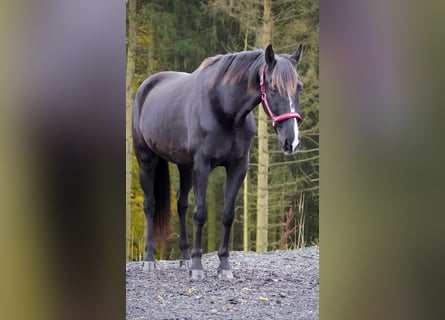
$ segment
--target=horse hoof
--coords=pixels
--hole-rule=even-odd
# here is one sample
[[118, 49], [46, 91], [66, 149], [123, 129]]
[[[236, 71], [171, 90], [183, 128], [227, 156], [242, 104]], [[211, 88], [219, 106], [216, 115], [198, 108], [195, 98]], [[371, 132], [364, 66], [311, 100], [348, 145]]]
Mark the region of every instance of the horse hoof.
[[218, 278], [221, 279], [232, 279], [234, 278], [232, 270], [218, 270], [217, 273]]
[[156, 265], [154, 261], [144, 261], [143, 264], [143, 271], [148, 272], [154, 271], [156, 269]]
[[184, 267], [188, 270], [190, 270], [191, 262], [191, 260], [180, 260], [179, 262], [179, 266], [180, 268], [184, 268]]
[[204, 279], [204, 274], [203, 270], [197, 269], [199, 270], [191, 270], [190, 272], [190, 276], [192, 280], [200, 280]]

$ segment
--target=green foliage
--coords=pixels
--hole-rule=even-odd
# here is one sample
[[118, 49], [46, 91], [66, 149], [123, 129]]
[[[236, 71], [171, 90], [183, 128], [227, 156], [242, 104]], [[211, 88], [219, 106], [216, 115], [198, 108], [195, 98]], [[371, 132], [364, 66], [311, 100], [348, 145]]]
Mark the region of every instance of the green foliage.
[[[269, 176], [269, 249], [281, 248], [281, 236], [287, 229], [296, 230], [289, 235], [288, 244], [292, 247], [297, 245], [302, 223], [304, 221], [304, 242], [308, 244], [318, 242], [319, 180], [319, 87], [318, 2], [310, 0], [272, 1], [272, 12], [274, 23], [272, 38], [275, 51], [292, 53], [300, 42], [304, 44], [303, 57], [298, 69], [304, 84], [304, 90], [301, 95], [301, 112], [303, 119], [300, 129], [302, 136], [302, 150], [294, 157], [286, 157], [281, 153], [271, 125], [269, 144], [270, 155]], [[255, 30], [261, 26], [261, 6], [255, 1], [211, 0], [207, 1], [167, 0], [143, 1], [139, 0], [137, 14], [138, 32], [136, 58], [135, 90], [145, 78], [154, 73], [165, 70], [193, 72], [206, 57], [228, 52], [256, 48]], [[225, 170], [219, 167], [210, 177], [208, 193], [208, 210], [214, 225], [205, 225], [203, 237], [203, 251], [217, 250], [221, 234], [221, 214], [223, 207], [225, 180]], [[132, 215], [131, 220], [132, 260], [143, 258], [145, 225], [143, 209], [143, 194], [139, 184], [138, 167], [134, 158], [133, 165], [131, 200]], [[250, 154], [248, 200], [250, 249], [255, 249], [256, 196], [258, 151], [256, 139]], [[172, 191], [173, 225], [173, 235], [157, 254], [163, 258], [178, 258], [178, 246], [179, 230], [175, 195], [179, 184], [176, 166], [170, 165]], [[243, 187], [237, 199], [235, 221], [233, 228], [231, 246], [232, 250], [242, 250], [243, 238]], [[193, 192], [191, 192], [188, 219], [189, 241], [193, 239], [192, 213], [193, 209]], [[245, 9], [238, 12], [229, 8], [241, 2]], [[287, 221], [290, 207], [293, 213], [291, 221]], [[212, 232], [212, 236], [207, 235], [208, 229]], [[254, 113], [258, 114], [258, 107]]]

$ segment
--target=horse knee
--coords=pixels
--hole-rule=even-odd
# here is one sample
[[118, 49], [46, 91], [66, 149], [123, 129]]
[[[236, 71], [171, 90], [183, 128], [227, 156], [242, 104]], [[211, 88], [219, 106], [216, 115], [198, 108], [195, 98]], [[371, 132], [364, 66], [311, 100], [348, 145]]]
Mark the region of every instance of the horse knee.
[[227, 227], [231, 227], [233, 223], [234, 219], [234, 210], [224, 210], [222, 216], [222, 222], [223, 226]]
[[195, 224], [202, 227], [205, 223], [207, 214], [207, 210], [206, 210], [205, 206], [197, 206], [195, 209], [193, 219], [194, 217], [194, 220]]
[[228, 227], [230, 228], [232, 226], [234, 219], [233, 215], [231, 216], [223, 216], [222, 222], [224, 227]]
[[186, 213], [188, 208], [188, 204], [189, 205], [187, 198], [185, 201], [180, 199], [180, 200], [177, 201], [178, 214], [181, 215]]

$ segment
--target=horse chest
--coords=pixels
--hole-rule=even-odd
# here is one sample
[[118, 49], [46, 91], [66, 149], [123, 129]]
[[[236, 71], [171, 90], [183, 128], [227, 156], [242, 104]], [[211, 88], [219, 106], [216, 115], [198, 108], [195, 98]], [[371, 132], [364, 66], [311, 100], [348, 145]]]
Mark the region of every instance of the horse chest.
[[250, 148], [251, 142], [253, 138], [241, 136], [238, 134], [233, 134], [229, 135], [219, 134], [220, 135], [211, 136], [207, 137], [206, 142], [201, 146], [203, 146], [202, 150], [204, 155], [215, 165], [222, 165], [235, 159], [244, 158], [248, 153]]

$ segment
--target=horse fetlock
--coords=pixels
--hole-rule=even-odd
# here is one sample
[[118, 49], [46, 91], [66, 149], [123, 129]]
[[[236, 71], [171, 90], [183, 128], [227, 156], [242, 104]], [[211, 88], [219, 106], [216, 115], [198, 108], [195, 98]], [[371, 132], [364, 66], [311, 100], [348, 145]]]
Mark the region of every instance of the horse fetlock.
[[218, 267], [218, 270], [230, 270], [231, 268], [228, 258], [228, 256], [220, 256], [220, 263]]
[[185, 268], [186, 270], [190, 270], [191, 266], [191, 262], [190, 258], [189, 260], [182, 260], [181, 258], [179, 266], [181, 268]]
[[181, 248], [181, 253], [180, 260], [191, 260], [191, 257], [189, 252], [188, 251], [188, 246], [184, 248]]
[[203, 269], [201, 258], [201, 256], [197, 257], [192, 254], [192, 262], [191, 269], [197, 270], [198, 269]]
[[220, 261], [224, 260], [228, 261], [229, 253], [229, 251], [227, 247], [223, 246], [221, 246], [218, 250], [218, 256], [220, 260]]
[[143, 271], [147, 272], [151, 272], [155, 270], [156, 269], [156, 265], [155, 261], [144, 261], [142, 267]]

